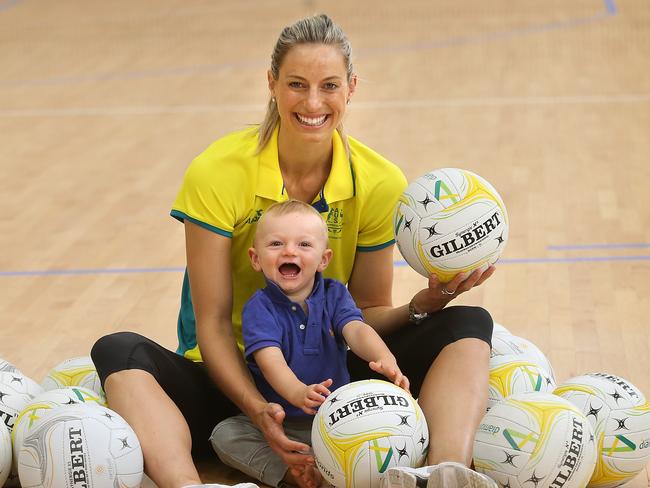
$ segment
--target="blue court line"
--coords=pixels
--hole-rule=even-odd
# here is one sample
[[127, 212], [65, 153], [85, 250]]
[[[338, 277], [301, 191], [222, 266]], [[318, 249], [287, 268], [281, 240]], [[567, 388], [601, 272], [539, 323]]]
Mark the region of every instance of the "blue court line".
[[[453, 47], [461, 45], [496, 41], [533, 34], [545, 31], [567, 29], [597, 22], [617, 14], [618, 10], [614, 0], [602, 0], [605, 10], [589, 16], [573, 18], [565, 20], [534, 25], [513, 29], [469, 36], [459, 36], [422, 43], [398, 45], [394, 44], [374, 48], [358, 49], [357, 55], [365, 56], [380, 55], [390, 52], [414, 51]], [[42, 79], [0, 80], [0, 86], [55, 85], [68, 85], [94, 81], [123, 80], [165, 76], [181, 76], [203, 72], [213, 72], [236, 68], [243, 68], [266, 67], [269, 62], [258, 60], [244, 61], [182, 67], [162, 68], [124, 72], [102, 73], [93, 75], [71, 76], [62, 76]], [[7, 0], [13, 4], [23, 0]]]
[[[542, 264], [565, 263], [571, 264], [578, 263], [592, 263], [603, 262], [626, 261], [641, 261], [650, 260], [650, 255], [639, 255], [631, 256], [607, 256], [585, 257], [550, 258], [506, 258], [500, 259], [495, 265], [526, 264]], [[409, 265], [404, 261], [394, 261], [394, 267], [403, 267]]]
[[605, 9], [589, 16], [572, 18], [564, 20], [528, 26], [507, 30], [475, 35], [454, 37], [432, 41], [413, 44], [394, 45], [358, 50], [357, 52], [363, 54], [414, 51], [451, 47], [470, 44], [498, 41], [515, 37], [521, 37], [545, 31], [568, 29], [601, 21], [617, 14], [618, 10], [613, 0], [603, 0]]
[[11, 276], [53, 276], [76, 275], [114, 274], [154, 273], [184, 272], [185, 267], [160, 267], [158, 268], [106, 268], [84, 269], [52, 270], [17, 271], [8, 271], [0, 272], [0, 277]]
[[650, 248], [650, 243], [617, 243], [611, 244], [602, 243], [598, 244], [569, 245], [555, 245], [547, 246], [546, 250], [580, 250], [603, 249], [633, 249]]
[[[33, 276], [55, 276], [78, 275], [119, 274], [156, 273], [180, 273], [185, 271], [185, 267], [158, 267], [156, 268], [109, 268], [54, 270], [10, 271], [4, 271], [0, 272], [0, 277]], [[650, 255], [633, 255], [629, 256], [607, 256], [585, 257], [549, 258], [505, 258], [498, 261], [497, 265], [524, 264], [583, 263], [590, 263], [624, 261], [643, 261], [650, 260]], [[393, 262], [395, 267], [404, 267], [409, 265], [404, 260]]]
[[0, 12], [5, 11], [16, 5], [23, 2], [21, 1], [23, 0], [7, 0], [3, 1], [0, 1]]

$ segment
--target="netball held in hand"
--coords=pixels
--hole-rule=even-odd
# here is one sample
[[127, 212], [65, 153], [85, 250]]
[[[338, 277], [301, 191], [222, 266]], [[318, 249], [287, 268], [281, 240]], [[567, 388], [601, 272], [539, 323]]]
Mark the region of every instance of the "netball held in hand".
[[508, 238], [509, 219], [502, 199], [493, 186], [483, 178], [467, 170], [452, 168], [442, 168], [428, 173], [412, 181], [404, 191], [396, 206], [394, 216], [394, 230], [398, 248], [409, 265], [424, 277], [434, 273], [442, 282], [450, 281], [457, 273], [470, 272], [478, 268], [485, 269], [496, 262], [504, 249]]

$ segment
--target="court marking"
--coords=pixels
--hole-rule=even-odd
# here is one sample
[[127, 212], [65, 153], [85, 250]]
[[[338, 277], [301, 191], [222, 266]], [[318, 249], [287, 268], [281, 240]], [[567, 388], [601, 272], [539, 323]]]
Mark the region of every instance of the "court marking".
[[[31, 270], [17, 271], [0, 271], [0, 277], [37, 276], [57, 276], [80, 275], [121, 274], [152, 273], [179, 273], [185, 271], [185, 267], [153, 267], [151, 268], [100, 268], [78, 269]], [[588, 263], [596, 263], [622, 261], [643, 261], [650, 260], [650, 255], [636, 255], [634, 256], [607, 256], [585, 257], [549, 258], [505, 258], [498, 261], [497, 265], [528, 264], [554, 264], [563, 263], [567, 264]], [[403, 267], [408, 266], [405, 260], [393, 261], [394, 267]]]
[[[585, 17], [575, 17], [560, 21], [549, 22], [513, 29], [491, 32], [484, 34], [451, 37], [433, 41], [399, 45], [394, 44], [356, 50], [358, 57], [378, 55], [394, 52], [418, 51], [453, 47], [463, 45], [494, 42], [511, 39], [548, 31], [569, 29], [599, 22], [617, 15], [618, 9], [614, 0], [601, 0], [601, 4], [605, 9]], [[164, 76], [181, 76], [203, 72], [210, 72], [228, 70], [234, 68], [250, 68], [267, 67], [268, 61], [250, 60], [238, 62], [219, 63], [181, 67], [160, 68], [145, 70], [139, 70], [124, 72], [102, 73], [94, 75], [72, 76], [62, 76], [47, 78], [15, 80], [0, 80], [0, 86], [57, 85], [69, 85], [89, 82], [125, 79], [137, 79]], [[9, 0], [9, 7], [23, 0]], [[3, 6], [0, 2], [0, 12]]]
[[547, 246], [546, 250], [580, 250], [603, 249], [631, 249], [650, 248], [650, 243], [615, 243], [611, 244], [603, 243], [593, 243], [591, 244], [567, 245], [555, 245]]
[[5, 11], [17, 5], [18, 4], [22, 3], [23, 0], [7, 0], [3, 1], [0, 1], [0, 12]]
[[[506, 106], [526, 105], [530, 106], [539, 105], [575, 105], [637, 103], [650, 103], [650, 94], [623, 94], [619, 95], [576, 95], [554, 96], [512, 97], [493, 97], [465, 98], [446, 100], [438, 99], [366, 101], [354, 102], [349, 110], [415, 109], [432, 108], [465, 108], [495, 106], [499, 107]], [[94, 107], [65, 108], [57, 109], [0, 109], [0, 117], [49, 117], [118, 116], [176, 114], [183, 114], [256, 112], [263, 113], [265, 106], [264, 102], [259, 104], [244, 104], [203, 106], [191, 105], [165, 106]]]

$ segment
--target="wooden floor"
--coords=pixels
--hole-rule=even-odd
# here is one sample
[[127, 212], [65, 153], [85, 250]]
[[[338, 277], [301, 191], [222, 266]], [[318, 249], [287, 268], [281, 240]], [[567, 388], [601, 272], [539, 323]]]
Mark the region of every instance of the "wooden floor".
[[[625, 377], [650, 396], [650, 3], [646, 0], [464, 0], [437, 2], [426, 0], [331, 2], [312, 0], [114, 0], [109, 2], [0, 0], [0, 339], [0, 354], [39, 382], [50, 367], [64, 359], [87, 354], [94, 340], [108, 332], [127, 329], [141, 332], [171, 348], [175, 347], [175, 327], [185, 255], [182, 226], [167, 215], [187, 164], [213, 140], [234, 129], [260, 121], [266, 99], [266, 72], [273, 43], [282, 27], [308, 13], [325, 11], [341, 24], [354, 44], [356, 69], [361, 81], [346, 120], [348, 131], [401, 166], [409, 179], [440, 166], [464, 167], [485, 176], [503, 194], [511, 219], [510, 242], [494, 277], [482, 287], [462, 296], [457, 302], [482, 305], [514, 333], [533, 341], [547, 354], [561, 380], [584, 372], [603, 371]], [[395, 302], [406, 303], [424, 280], [404, 266], [396, 266]], [[214, 462], [200, 465], [208, 480], [233, 482], [244, 478]], [[650, 487], [646, 470], [627, 486]]]

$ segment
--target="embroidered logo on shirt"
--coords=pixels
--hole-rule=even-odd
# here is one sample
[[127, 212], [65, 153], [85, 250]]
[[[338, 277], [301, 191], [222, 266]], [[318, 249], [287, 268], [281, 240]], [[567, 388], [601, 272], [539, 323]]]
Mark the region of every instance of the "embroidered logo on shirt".
[[334, 207], [330, 207], [326, 220], [329, 233], [329, 238], [339, 239], [341, 236], [343, 225], [343, 210], [339, 208]]
[[247, 224], [251, 224], [255, 223], [261, 218], [263, 211], [263, 209], [258, 209], [253, 211], [254, 215], [251, 216], [246, 219], [245, 223]]

